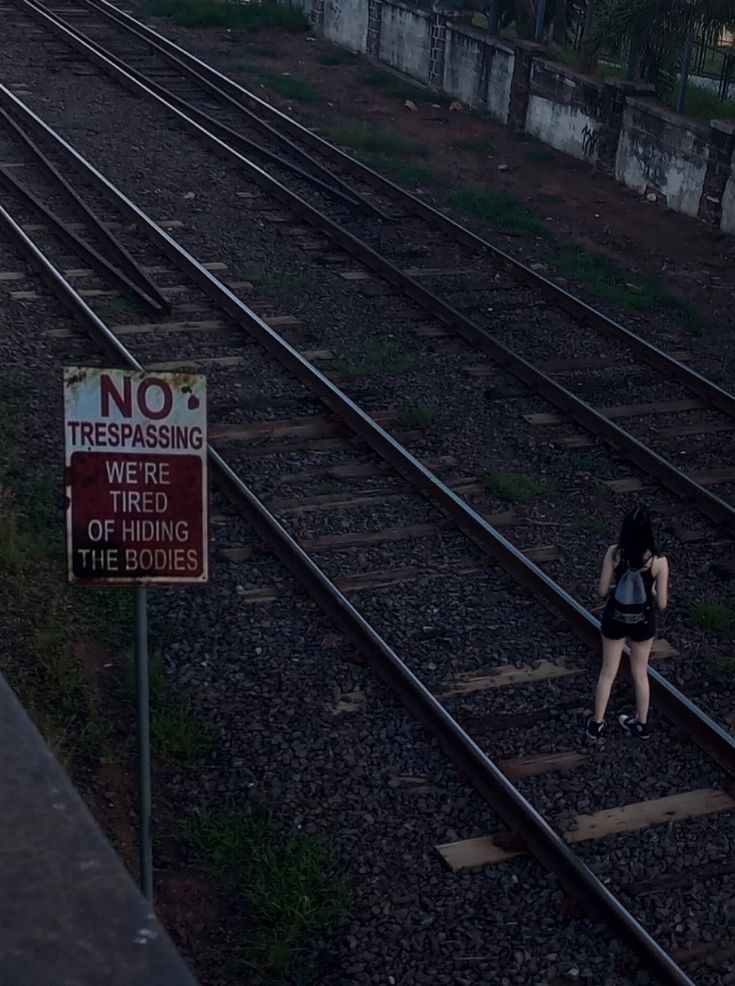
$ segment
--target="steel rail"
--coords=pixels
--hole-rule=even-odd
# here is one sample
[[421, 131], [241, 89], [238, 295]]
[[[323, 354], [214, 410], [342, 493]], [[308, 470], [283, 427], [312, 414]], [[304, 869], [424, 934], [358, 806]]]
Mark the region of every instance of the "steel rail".
[[[106, 0], [76, 0], [81, 4], [123, 27], [128, 32], [143, 40], [192, 78], [209, 83], [212, 92], [225, 91], [255, 123], [259, 122], [274, 138], [279, 136], [277, 129], [256, 115], [260, 113], [273, 120], [289, 134], [393, 198], [409, 205], [413, 212], [449, 233], [471, 251], [492, 256], [502, 267], [522, 281], [536, 288], [575, 318], [624, 343], [647, 362], [730, 416], [735, 416], [735, 395], [669, 355], [656, 346], [523, 263], [329, 142], [251, 91], [246, 89], [197, 57]], [[293, 142], [281, 133], [279, 138], [293, 147]]]
[[[434, 317], [438, 317], [566, 414], [591, 432], [622, 451], [633, 463], [681, 498], [692, 502], [700, 512], [729, 532], [735, 535], [735, 507], [707, 490], [667, 460], [589, 404], [558, 383], [417, 282], [339, 224], [302, 199], [258, 166], [192, 120], [187, 118], [189, 125], [197, 130], [211, 146], [237, 159], [249, 172], [254, 181], [312, 225], [329, 235], [332, 240], [397, 287]], [[90, 47], [84, 35], [61, 20], [49, 15], [32, 0], [18, 0], [72, 45], [117, 78], [125, 77], [129, 86], [159, 102], [181, 118], [185, 114], [128, 73], [124, 67], [111, 61], [100, 46]]]
[[134, 294], [148, 309], [157, 314], [161, 311], [160, 306], [156, 304], [123, 274], [107, 262], [105, 258], [79, 237], [53, 212], [28, 189], [15, 179], [12, 175], [0, 168], [0, 182], [24, 200], [43, 222], [56, 232], [59, 237], [63, 239], [72, 250], [102, 276], [111, 279], [120, 289]]
[[[381, 636], [369, 624], [210, 444], [207, 451], [211, 470], [220, 489], [250, 523], [311, 597], [335, 622], [391, 689], [396, 693], [409, 712], [436, 736], [444, 751], [511, 830], [520, 834], [527, 849], [549, 870], [555, 873], [568, 893], [603, 919], [610, 929], [635, 952], [643, 963], [661, 982], [673, 986], [694, 986], [693, 981], [642, 927], [530, 803], [521, 794]], [[94, 340], [124, 366], [138, 370], [143, 368], [1, 205], [0, 224], [39, 270], [47, 284]], [[269, 329], [255, 314], [245, 309], [249, 319]], [[293, 349], [292, 356], [305, 362]]]
[[[430, 472], [333, 383], [303, 357], [167, 233], [155, 223], [108, 179], [4, 86], [0, 85], [0, 98], [9, 98], [26, 121], [46, 137], [62, 155], [139, 227], [160, 250], [164, 253], [244, 329], [259, 342], [355, 431], [372, 449], [436, 504], [485, 552], [497, 560], [512, 577], [564, 618], [578, 638], [595, 650], [599, 648], [599, 620], [509, 542], [466, 502]], [[649, 668], [652, 695], [657, 706], [692, 737], [697, 744], [720, 763], [730, 775], [735, 777], [735, 739], [724, 730], [653, 668]], [[629, 675], [627, 660], [624, 671]]]
[[114, 238], [106, 224], [82, 198], [29, 136], [12, 118], [6, 111], [0, 108], [0, 120], [31, 153], [57, 187], [69, 197], [85, 221], [105, 244], [120, 265], [119, 269], [82, 240], [28, 189], [6, 172], [2, 171], [2, 177], [27, 199], [32, 207], [43, 214], [50, 225], [74, 247], [98, 273], [109, 278], [123, 290], [131, 292], [152, 312], [169, 312], [170, 305], [151, 278], [146, 274], [120, 242]]
[[[268, 132], [275, 140], [308, 165], [314, 173], [308, 171], [241, 134], [148, 77], [109, 51], [107, 56], [119, 64], [124, 64], [128, 72], [140, 80], [145, 79], [147, 85], [160, 95], [165, 94], [166, 98], [198, 122], [216, 131], [221, 138], [238, 143], [247, 152], [259, 154], [267, 160], [289, 171], [353, 208], [357, 206], [366, 211], [374, 212], [384, 219], [390, 218], [385, 212], [351, 188], [340, 178], [296, 144], [283, 138], [270, 128], [258, 127], [264, 132]], [[196, 73], [182, 66], [182, 74], [197, 81], [211, 94], [224, 101], [238, 112], [247, 114], [241, 103], [205, 79], [196, 79]], [[63, 20], [52, 8], [40, 3], [39, 7], [53, 16]], [[105, 51], [100, 44], [84, 34], [87, 43], [99, 50]], [[159, 52], [167, 60], [171, 59], [163, 52]], [[253, 123], [257, 123], [257, 117], [253, 114]]]

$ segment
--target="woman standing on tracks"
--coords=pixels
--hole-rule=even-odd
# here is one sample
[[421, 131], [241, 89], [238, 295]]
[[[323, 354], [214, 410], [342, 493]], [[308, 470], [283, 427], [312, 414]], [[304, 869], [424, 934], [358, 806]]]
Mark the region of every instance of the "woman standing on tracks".
[[656, 608], [663, 610], [667, 607], [669, 568], [667, 558], [660, 554], [655, 545], [650, 516], [644, 507], [640, 507], [625, 515], [618, 543], [610, 546], [604, 558], [599, 584], [599, 594], [608, 600], [604, 610], [601, 623], [603, 662], [596, 689], [594, 716], [589, 718], [586, 728], [587, 736], [599, 740], [605, 729], [604, 718], [613, 683], [617, 675], [626, 640], [630, 647], [630, 664], [636, 699], [636, 716], [619, 715], [619, 723], [627, 734], [642, 739], [649, 738], [648, 714], [650, 697], [648, 677], [648, 662], [656, 631]]

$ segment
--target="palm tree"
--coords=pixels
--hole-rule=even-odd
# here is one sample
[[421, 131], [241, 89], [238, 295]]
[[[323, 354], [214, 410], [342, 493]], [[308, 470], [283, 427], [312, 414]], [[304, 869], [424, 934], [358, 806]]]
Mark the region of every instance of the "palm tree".
[[682, 63], [682, 54], [689, 37], [705, 38], [720, 35], [723, 30], [735, 23], [735, 0], [598, 0], [593, 35], [598, 44], [604, 39], [605, 44], [633, 45], [636, 53], [635, 76], [655, 83], [661, 96], [670, 94]]

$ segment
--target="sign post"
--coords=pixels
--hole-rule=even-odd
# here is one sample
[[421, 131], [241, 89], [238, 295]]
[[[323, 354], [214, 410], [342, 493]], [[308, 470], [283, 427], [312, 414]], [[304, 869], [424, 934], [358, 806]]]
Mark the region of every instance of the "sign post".
[[134, 586], [136, 707], [137, 711], [141, 888], [147, 899], [152, 900], [152, 862], [149, 689], [146, 587], [151, 584], [200, 584], [208, 582], [208, 543], [206, 453], [206, 379], [199, 375], [73, 367], [64, 369], [66, 462], [65, 469], [68, 580], [81, 585]]

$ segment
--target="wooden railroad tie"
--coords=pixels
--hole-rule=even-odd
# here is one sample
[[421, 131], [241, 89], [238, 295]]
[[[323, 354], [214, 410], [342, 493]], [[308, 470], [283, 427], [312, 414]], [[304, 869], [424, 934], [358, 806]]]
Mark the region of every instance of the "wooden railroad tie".
[[[570, 844], [597, 839], [681, 820], [735, 810], [735, 798], [721, 790], [708, 788], [694, 790], [666, 797], [639, 802], [576, 817], [571, 830], [561, 833], [564, 841]], [[435, 847], [442, 858], [453, 871], [501, 863], [523, 854], [524, 850], [503, 848], [504, 834], [497, 834], [440, 845]]]

